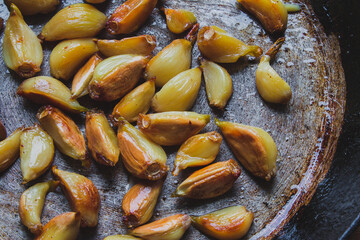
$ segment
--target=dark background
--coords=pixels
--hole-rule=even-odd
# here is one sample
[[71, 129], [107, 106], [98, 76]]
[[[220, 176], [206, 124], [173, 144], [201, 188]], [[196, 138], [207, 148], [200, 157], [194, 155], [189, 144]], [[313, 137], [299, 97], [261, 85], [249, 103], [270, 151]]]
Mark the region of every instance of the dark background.
[[359, 226], [360, 202], [360, 87], [360, 0], [312, 0], [313, 8], [324, 26], [327, 33], [335, 33], [338, 37], [342, 53], [342, 62], [345, 73], [347, 86], [347, 99], [345, 117], [342, 133], [339, 140], [337, 150], [331, 168], [323, 182], [319, 186], [312, 200], [309, 205], [301, 209], [279, 235], [276, 240], [304, 240], [315, 239], [319, 240], [346, 239], [360, 239], [360, 235], [355, 236], [354, 230]]

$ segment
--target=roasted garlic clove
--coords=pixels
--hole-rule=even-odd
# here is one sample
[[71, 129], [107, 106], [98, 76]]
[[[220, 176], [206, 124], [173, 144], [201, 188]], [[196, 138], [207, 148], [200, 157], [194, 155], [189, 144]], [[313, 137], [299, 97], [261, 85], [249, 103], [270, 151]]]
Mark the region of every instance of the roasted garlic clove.
[[149, 56], [156, 46], [156, 40], [155, 36], [149, 35], [142, 35], [140, 36], [131, 37], [127, 38], [124, 38], [120, 40], [95, 40], [100, 52], [107, 57], [124, 54], [131, 54]]
[[15, 4], [20, 10], [23, 15], [34, 15], [39, 13], [44, 14], [54, 11], [56, 7], [60, 2], [59, 0], [46, 0], [42, 1], [24, 0], [4, 0], [4, 2], [8, 7], [12, 4]]
[[111, 117], [113, 124], [117, 126], [120, 117], [124, 117], [127, 121], [132, 122], [137, 121], [139, 113], [146, 114], [150, 107], [152, 99], [155, 93], [155, 79], [151, 79], [138, 86], [125, 96], [122, 99], [114, 108]]
[[4, 140], [0, 142], [0, 173], [7, 169], [8, 168], [16, 161], [19, 156], [20, 150], [20, 137], [22, 133], [24, 128], [22, 127], [17, 129], [11, 134], [11, 135]]
[[60, 180], [60, 185], [68, 200], [73, 210], [81, 214], [81, 227], [95, 227], [98, 222], [98, 215], [100, 208], [100, 197], [97, 189], [93, 182], [87, 178], [79, 174], [74, 173], [57, 169], [57, 167], [53, 165], [52, 171], [56, 179]]
[[261, 56], [263, 50], [259, 47], [254, 45], [247, 45], [241, 41], [230, 35], [225, 31], [215, 26], [206, 26], [201, 28], [198, 34], [197, 42], [200, 52], [207, 58], [212, 61], [220, 63], [232, 63], [236, 62], [239, 58], [247, 55], [257, 57]]
[[98, 163], [109, 166], [115, 166], [119, 159], [120, 152], [116, 135], [114, 131], [111, 127], [105, 115], [102, 111], [98, 110], [91, 110], [86, 113], [86, 119], [85, 132], [88, 146], [89, 150], [93, 157]]
[[51, 75], [58, 79], [69, 80], [76, 72], [92, 55], [98, 51], [97, 47], [93, 40], [89, 38], [82, 39], [75, 39], [67, 40], [60, 42], [52, 51], [49, 59]]
[[233, 206], [229, 207], [200, 216], [191, 216], [192, 222], [194, 226], [202, 232], [209, 236], [222, 240], [236, 240], [240, 239], [245, 236], [251, 226], [254, 217], [253, 213], [249, 211], [243, 206]]
[[23, 182], [24, 184], [37, 178], [45, 172], [52, 165], [55, 150], [52, 138], [37, 124], [31, 127], [24, 130], [20, 137], [20, 150], [21, 166], [21, 170], [23, 177]]
[[215, 63], [201, 58], [201, 67], [203, 71], [206, 87], [206, 91], [210, 106], [212, 106], [220, 109], [224, 109], [227, 103], [233, 92], [232, 81], [230, 74], [228, 73], [226, 69]]
[[86, 63], [83, 67], [79, 69], [79, 70], [75, 75], [73, 79], [71, 91], [73, 100], [74, 99], [76, 99], [85, 95], [89, 93], [87, 88], [93, 76], [94, 71], [97, 65], [103, 60], [98, 54], [94, 54]]
[[227, 161], [215, 163], [196, 171], [180, 184], [172, 196], [175, 197], [184, 197], [196, 199], [207, 199], [216, 197], [221, 195], [225, 193], [230, 190], [236, 180], [240, 176], [241, 172], [240, 167], [235, 160], [231, 159]]
[[214, 161], [216, 157], [219, 152], [222, 140], [222, 136], [217, 132], [213, 131], [214, 132], [210, 132], [196, 135], [190, 138], [183, 143], [177, 153], [174, 165], [174, 169], [172, 173], [176, 177], [180, 171], [185, 169], [188, 167], [195, 167], [204, 166], [209, 164]]
[[51, 180], [46, 182], [38, 183], [25, 190], [21, 196], [19, 206], [19, 212], [20, 218], [22, 222], [33, 234], [38, 235], [42, 232], [43, 227], [41, 223], [41, 214], [44, 206], [47, 193], [51, 191], [55, 191], [60, 182]]
[[116, 100], [120, 98], [126, 94], [135, 87], [142, 74], [148, 60], [146, 57], [139, 55], [132, 55], [121, 55], [110, 57], [99, 63], [94, 72], [93, 77], [89, 84], [88, 89], [91, 98], [95, 100], [106, 101], [111, 101]]
[[166, 173], [168, 169], [166, 165], [167, 157], [165, 152], [162, 147], [158, 145], [150, 140], [140, 131], [130, 124], [124, 119], [119, 119], [119, 126], [117, 136], [119, 144], [120, 152], [122, 156], [123, 163], [128, 171], [135, 176], [142, 179], [155, 180], [161, 179]]
[[91, 5], [82, 3], [79, 3], [67, 6], [54, 15], [50, 20], [43, 28], [39, 38], [48, 41], [56, 41], [66, 39], [83, 38], [94, 37], [99, 31], [103, 29], [106, 23], [107, 17], [101, 12]]
[[167, 82], [161, 89], [160, 91], [156, 93], [151, 102], [152, 109], [156, 112], [179, 111], [183, 111], [190, 110], [196, 100], [201, 83], [201, 77], [202, 73], [200, 68], [193, 68], [180, 73]]
[[0, 141], [4, 140], [7, 136], [7, 133], [5, 128], [1, 120], [0, 121]]
[[221, 130], [227, 142], [235, 156], [246, 169], [256, 176], [264, 179], [268, 181], [276, 174], [276, 168], [277, 148], [275, 142], [269, 134], [260, 128], [229, 122], [222, 122], [216, 119], [216, 124]]
[[53, 139], [58, 150], [64, 154], [74, 159], [81, 161], [83, 166], [88, 167], [90, 166], [90, 160], [86, 149], [85, 140], [83, 135], [78, 127], [72, 119], [65, 115], [58, 109], [49, 105], [41, 108], [38, 113], [37, 117], [40, 123], [43, 128]]
[[190, 137], [196, 134], [204, 128], [210, 120], [210, 115], [204, 115], [193, 112], [180, 112], [168, 112], [153, 114], [144, 115], [142, 114], [139, 115], [137, 124], [139, 128], [146, 136], [157, 144], [166, 146], [179, 145], [186, 141]]
[[3, 58], [5, 63], [7, 67], [13, 70], [20, 76], [25, 78], [34, 76], [38, 72], [40, 71], [40, 66], [43, 60], [43, 52], [42, 47], [40, 41], [30, 27], [26, 24], [20, 11], [15, 5], [16, 4], [11, 4], [10, 9], [10, 15], [7, 21], [3, 41]]
[[145, 22], [151, 14], [157, 3], [157, 0], [128, 0], [125, 2], [116, 9], [109, 19], [106, 24], [106, 28], [110, 34], [129, 34], [134, 32], [140, 28]]
[[126, 193], [122, 201], [123, 217], [124, 222], [129, 228], [136, 227], [145, 223], [148, 222], [153, 215], [153, 212], [162, 188], [163, 184], [163, 180], [157, 180], [159, 181], [146, 182], [142, 182], [135, 185]]
[[107, 0], [85, 0], [86, 2], [94, 4], [97, 4], [105, 2]]
[[261, 60], [256, 72], [256, 85], [260, 95], [265, 101], [273, 103], [280, 103], [284, 104], [290, 101], [292, 96], [292, 92], [290, 87], [278, 74], [270, 65], [271, 58], [275, 56], [285, 39], [283, 38], [279, 38], [264, 56], [262, 56]]
[[166, 16], [167, 26], [170, 31], [176, 34], [179, 34], [189, 29], [194, 25], [197, 23], [197, 19], [194, 14], [190, 11], [183, 9], [174, 9], [164, 8], [163, 11]]
[[237, 0], [246, 10], [257, 17], [267, 31], [271, 33], [279, 32], [283, 32], [287, 26], [288, 16], [287, 11], [284, 5], [281, 0], [260, 0], [256, 1], [250, 0]]
[[50, 220], [43, 228], [43, 230], [39, 236], [35, 237], [35, 239], [34, 240], [70, 240], [76, 240], [79, 231], [80, 225], [80, 219], [81, 221], [80, 213], [76, 212], [69, 212], [57, 216]]
[[103, 239], [104, 240], [140, 240], [140, 238], [134, 237], [130, 235], [111, 235], [113, 236], [109, 236]]
[[130, 234], [148, 240], [180, 240], [186, 230], [190, 227], [191, 223], [191, 219], [188, 215], [184, 214], [177, 214], [153, 222], [139, 227], [134, 229], [130, 231]]
[[63, 83], [58, 80], [51, 77], [43, 76], [36, 77], [30, 78], [21, 83], [17, 90], [17, 94], [21, 96], [25, 97], [39, 104], [51, 104], [60, 108], [64, 110], [69, 111], [75, 113], [84, 112], [88, 110], [88, 109], [82, 106], [75, 100], [71, 98], [71, 92]]

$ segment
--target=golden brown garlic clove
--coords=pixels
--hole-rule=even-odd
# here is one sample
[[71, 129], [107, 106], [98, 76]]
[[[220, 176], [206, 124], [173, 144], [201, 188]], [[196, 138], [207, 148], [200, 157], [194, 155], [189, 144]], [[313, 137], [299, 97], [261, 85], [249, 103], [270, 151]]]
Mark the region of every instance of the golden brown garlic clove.
[[241, 172], [240, 167], [235, 160], [231, 159], [227, 161], [215, 163], [196, 171], [180, 184], [172, 196], [175, 197], [184, 197], [196, 199], [207, 199], [216, 197], [221, 195], [225, 193], [230, 190], [236, 180], [240, 176]]
[[4, 140], [7, 136], [7, 133], [5, 128], [1, 120], [0, 121], [0, 141]]
[[34, 76], [38, 72], [40, 71], [40, 67], [43, 60], [43, 52], [42, 47], [40, 41], [30, 27], [26, 24], [20, 11], [15, 4], [11, 4], [10, 9], [10, 15], [7, 21], [3, 41], [3, 58], [5, 63], [7, 67], [13, 70], [21, 77], [25, 78]]
[[156, 181], [148, 182], [143, 181], [133, 186], [125, 195], [122, 201], [123, 217], [124, 222], [129, 228], [136, 227], [145, 223], [148, 222], [153, 215], [153, 212], [159, 196], [163, 185], [164, 179]]
[[134, 88], [141, 76], [148, 60], [146, 57], [139, 55], [132, 55], [121, 55], [110, 57], [99, 63], [94, 72], [93, 77], [89, 84], [88, 89], [91, 98], [95, 100], [106, 101], [112, 101], [116, 100], [120, 98], [126, 94]]
[[239, 58], [247, 55], [257, 57], [261, 56], [263, 50], [259, 47], [254, 45], [247, 45], [241, 41], [230, 35], [226, 31], [215, 26], [206, 26], [201, 28], [198, 34], [197, 42], [200, 52], [207, 58], [212, 61], [220, 63], [232, 63], [236, 62]]
[[0, 173], [7, 169], [8, 168], [16, 161], [19, 156], [20, 150], [20, 137], [22, 133], [24, 128], [22, 127], [17, 129], [14, 132], [4, 140], [0, 142]]
[[204, 166], [209, 164], [214, 161], [216, 157], [219, 152], [222, 140], [222, 136], [217, 132], [213, 131], [214, 132], [210, 132], [196, 135], [190, 138], [183, 143], [177, 153], [174, 165], [174, 169], [172, 173], [176, 177], [180, 171], [185, 169], [188, 167], [195, 167]]
[[58, 150], [64, 154], [74, 159], [82, 161], [82, 166], [89, 167], [91, 163], [86, 149], [85, 140], [83, 135], [78, 127], [73, 120], [64, 114], [58, 109], [49, 105], [41, 108], [38, 113], [37, 117], [40, 123], [43, 128], [53, 139]]
[[109, 236], [103, 239], [104, 240], [140, 240], [140, 238], [134, 237], [130, 235], [111, 235], [113, 236]]
[[94, 37], [99, 31], [103, 29], [106, 23], [107, 17], [101, 12], [91, 5], [83, 3], [79, 3], [67, 6], [54, 15], [49, 21], [43, 28], [39, 38], [48, 41], [56, 41], [66, 39], [83, 38]]
[[275, 143], [271, 136], [261, 128], [254, 127], [236, 123], [228, 122], [222, 122], [216, 119], [216, 124], [221, 130], [227, 142], [235, 156], [246, 169], [256, 176], [264, 179], [268, 181], [276, 174], [276, 170], [277, 148]]
[[98, 214], [100, 210], [100, 198], [99, 193], [96, 187], [91, 180], [79, 174], [74, 173], [57, 169], [57, 167], [53, 165], [52, 171], [56, 179], [60, 180], [60, 185], [68, 200], [73, 210], [81, 214], [81, 227], [95, 227], [98, 222]]
[[11, 4], [15, 4], [20, 10], [23, 15], [34, 15], [39, 13], [44, 14], [54, 11], [56, 7], [60, 2], [59, 0], [46, 0], [42, 1], [24, 0], [4, 0], [4, 3], [10, 8]]
[[47, 171], [52, 164], [55, 150], [52, 138], [37, 124], [31, 127], [24, 130], [20, 137], [20, 150], [21, 166], [21, 170], [23, 177], [23, 182], [24, 184], [37, 178]]
[[190, 11], [183, 9], [175, 9], [165, 8], [161, 10], [163, 10], [165, 15], [166, 15], [167, 26], [170, 31], [176, 34], [179, 34], [189, 29], [198, 22], [194, 14]]
[[150, 223], [139, 227], [134, 229], [130, 231], [130, 234], [148, 240], [180, 240], [186, 230], [190, 227], [191, 223], [191, 219], [188, 215], [184, 214], [176, 214]]
[[155, 36], [149, 35], [142, 35], [140, 36], [131, 37], [127, 38], [124, 38], [120, 40], [106, 40], [108, 39], [100, 40], [95, 40], [100, 52], [107, 57], [124, 54], [131, 54], [149, 56], [156, 46], [156, 40]]
[[60, 108], [64, 110], [69, 111], [75, 113], [84, 112], [88, 110], [88, 109], [82, 106], [75, 100], [71, 98], [71, 92], [63, 83], [56, 79], [50, 77], [44, 76], [40, 76], [36, 77], [30, 78], [21, 83], [17, 90], [17, 94], [21, 96], [25, 97], [39, 104], [51, 104]]
[[42, 232], [43, 227], [41, 223], [41, 215], [45, 202], [46, 195], [51, 191], [55, 191], [60, 182], [51, 180], [46, 182], [38, 183], [25, 190], [21, 196], [19, 206], [19, 212], [20, 218], [22, 222], [33, 234], [38, 235]]
[[194, 226], [202, 232], [209, 236], [213, 237], [220, 240], [235, 240], [240, 239], [245, 236], [251, 226], [254, 217], [253, 213], [249, 211], [243, 206], [233, 206], [229, 207], [200, 216], [192, 216], [192, 222]]
[[69, 212], [57, 216], [50, 220], [43, 228], [43, 230], [39, 236], [35, 237], [35, 239], [34, 240], [70, 240], [76, 240], [79, 231], [80, 225], [80, 219], [81, 221], [80, 213], [76, 212]]
[[168, 169], [166, 164], [167, 158], [166, 154], [162, 147], [148, 139], [143, 133], [130, 124], [124, 119], [119, 119], [119, 126], [117, 136], [119, 144], [120, 152], [122, 156], [123, 163], [128, 171], [135, 176], [142, 179], [155, 180], [161, 179], [166, 173]]
[[89, 38], [84, 38], [82, 39], [77, 39], [65, 40], [56, 45], [56, 46], [52, 51], [50, 55], [50, 61], [49, 59], [51, 73], [55, 78], [60, 79], [69, 80], [76, 72], [92, 55], [98, 51], [97, 47], [93, 40]]
[[109, 166], [115, 166], [119, 159], [120, 152], [116, 135], [114, 131], [111, 127], [105, 115], [102, 111], [98, 110], [91, 110], [86, 113], [86, 119], [85, 132], [88, 146], [89, 150], [93, 157], [98, 163]]
[[152, 100], [151, 104], [152, 108], [155, 112], [180, 111], [190, 110], [196, 100], [201, 83], [201, 77], [202, 73], [200, 68], [193, 68], [180, 73], [171, 79], [162, 87], [160, 91], [156, 93]]
[[166, 146], [179, 145], [186, 141], [190, 137], [196, 134], [204, 128], [210, 120], [210, 115], [204, 115], [193, 112], [178, 112], [168, 112], [152, 114], [145, 115], [141, 114], [139, 115], [137, 124], [139, 128], [146, 136], [157, 144]]
[[125, 2], [116, 9], [109, 19], [106, 24], [106, 28], [110, 34], [127, 34], [132, 33], [139, 29], [145, 22], [151, 14], [157, 3], [157, 0], [128, 0]]

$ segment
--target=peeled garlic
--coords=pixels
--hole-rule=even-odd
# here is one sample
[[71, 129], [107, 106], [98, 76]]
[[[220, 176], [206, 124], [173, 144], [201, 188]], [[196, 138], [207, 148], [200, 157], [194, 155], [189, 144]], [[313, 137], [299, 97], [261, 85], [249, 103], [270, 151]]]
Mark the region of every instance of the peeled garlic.
[[132, 33], [139, 29], [145, 22], [151, 14], [157, 3], [157, 0], [128, 0], [125, 2], [116, 9], [109, 19], [106, 24], [107, 31], [111, 34], [127, 34]]
[[24, 128], [22, 127], [17, 129], [11, 134], [11, 135], [4, 140], [0, 142], [0, 173], [7, 169], [8, 168], [16, 161], [19, 156], [20, 150], [20, 137]]
[[39, 38], [43, 39], [47, 41], [55, 41], [67, 39], [94, 37], [99, 31], [103, 29], [106, 23], [107, 17], [101, 12], [91, 5], [82, 3], [79, 3], [67, 6], [54, 15], [50, 20], [43, 28]]
[[216, 124], [221, 130], [230, 148], [236, 157], [246, 169], [256, 176], [267, 180], [268, 182], [276, 173], [276, 168], [277, 148], [275, 143], [271, 136], [267, 132], [260, 128], [229, 122], [222, 122], [216, 119]]
[[222, 139], [221, 135], [214, 131], [209, 133], [199, 134], [194, 136], [185, 141], [181, 146], [176, 156], [174, 165], [174, 169], [172, 173], [176, 177], [180, 171], [185, 169], [188, 167], [194, 167], [203, 166], [209, 164], [214, 161], [216, 157], [219, 152]]
[[20, 11], [15, 5], [16, 4], [11, 4], [10, 9], [10, 15], [7, 21], [3, 41], [3, 58], [5, 63], [7, 67], [13, 70], [20, 76], [26, 78], [34, 76], [38, 72], [40, 71], [40, 66], [43, 60], [43, 52], [42, 47], [40, 41], [30, 27], [26, 24]]
[[152, 99], [155, 93], [155, 79], [151, 79], [138, 86], [125, 96], [122, 99], [119, 103], [115, 106], [111, 116], [113, 124], [117, 126], [118, 119], [121, 117], [125, 118], [127, 121], [132, 122], [137, 120], [139, 113], [146, 114], [150, 107]]
[[235, 160], [231, 159], [227, 161], [215, 163], [196, 171], [180, 184], [172, 196], [175, 197], [184, 197], [196, 199], [207, 199], [216, 197], [221, 195], [225, 193], [230, 190], [236, 180], [240, 176], [241, 172], [240, 167]]
[[80, 130], [73, 120], [67, 116], [63, 114], [60, 110], [51, 106], [47, 106], [40, 109], [37, 115], [38, 120], [43, 128], [53, 139], [58, 150], [64, 154], [74, 159], [81, 161], [83, 166], [90, 167], [90, 162], [86, 148], [85, 140]]
[[197, 19], [193, 13], [187, 10], [183, 9], [173, 9], [165, 8], [163, 10], [166, 16], [167, 23], [167, 27], [168, 27], [170, 31], [176, 34], [179, 34], [189, 29], [194, 25], [197, 23]]
[[19, 212], [20, 218], [22, 222], [33, 234], [38, 235], [42, 232], [43, 227], [41, 223], [41, 215], [45, 202], [45, 198], [48, 192], [55, 191], [60, 182], [51, 180], [46, 182], [38, 183], [25, 190], [21, 196], [19, 206]]
[[21, 168], [23, 179], [24, 184], [37, 178], [45, 172], [52, 164], [55, 150], [52, 138], [37, 124], [32, 127], [26, 128], [21, 135], [20, 140], [20, 148]]
[[79, 231], [80, 225], [80, 213], [76, 212], [69, 212], [57, 216], [52, 219], [44, 226], [43, 230], [39, 236], [35, 237], [35, 239], [34, 240], [65, 240], [76, 240]]
[[120, 153], [117, 139], [116, 135], [114, 131], [111, 127], [105, 115], [102, 111], [98, 110], [91, 110], [86, 113], [86, 119], [85, 132], [88, 146], [89, 150], [93, 157], [98, 163], [109, 166], [114, 166], [118, 162]]
[[7, 136], [7, 133], [5, 128], [1, 120], [0, 121], [0, 141], [4, 140]]
[[71, 92], [63, 83], [56, 79], [50, 77], [44, 76], [40, 76], [36, 77], [30, 78], [21, 83], [17, 90], [17, 94], [21, 96], [25, 97], [39, 104], [51, 104], [60, 108], [64, 110], [69, 111], [75, 113], [84, 112], [88, 110], [88, 109], [82, 106], [75, 100], [71, 98]]
[[60, 185], [66, 196], [73, 210], [81, 214], [81, 227], [95, 227], [98, 222], [98, 215], [100, 208], [100, 197], [97, 189], [93, 182], [87, 178], [79, 174], [74, 173], [60, 170], [55, 166], [51, 169], [56, 179], [60, 180]]
[[180, 240], [186, 230], [190, 227], [191, 223], [191, 219], [188, 215], [184, 214], [177, 214], [153, 222], [139, 227], [134, 229], [130, 231], [130, 234], [148, 240]]
[[215, 26], [206, 26], [201, 28], [198, 34], [197, 42], [200, 52], [207, 58], [212, 61], [220, 63], [232, 63], [236, 62], [239, 58], [247, 55], [257, 57], [261, 56], [263, 50], [259, 47], [254, 45], [247, 45], [241, 41], [230, 35], [226, 31]]
[[219, 65], [213, 62], [203, 59], [201, 61], [201, 67], [204, 73], [204, 77], [206, 86], [206, 91], [210, 106], [212, 106], [220, 109], [224, 109], [228, 101], [232, 94], [233, 90], [231, 77], [227, 70]]
[[167, 156], [163, 148], [150, 140], [140, 131], [130, 124], [124, 119], [119, 119], [119, 126], [117, 136], [119, 144], [120, 152], [122, 156], [123, 163], [128, 171], [135, 176], [142, 179], [155, 180], [161, 179], [166, 173], [168, 169], [167, 165], [166, 167]]
[[105, 2], [107, 0], [86, 0], [86, 2], [94, 4], [97, 4]]
[[141, 55], [145, 56], [150, 55], [156, 46], [156, 40], [155, 36], [149, 35], [142, 35], [140, 36], [131, 37], [127, 38], [124, 38], [120, 40], [95, 40], [100, 52], [107, 57], [124, 54], [130, 54]]
[[98, 65], [95, 69], [92, 80], [90, 82], [88, 88], [90, 97], [96, 100], [105, 101], [112, 101], [120, 98], [126, 94], [134, 88], [141, 76], [148, 60], [146, 57], [139, 55], [132, 55], [120, 55], [111, 57], [106, 59], [100, 63]]
[[40, 1], [26, 0], [4, 0], [5, 4], [8, 6], [12, 5], [10, 4], [15, 4], [20, 10], [24, 15], [34, 15], [39, 13], [46, 14], [55, 10], [56, 6], [61, 2], [58, 0], [44, 0]]
[[157, 181], [142, 182], [135, 185], [127, 192], [123, 198], [122, 203], [123, 215], [123, 219], [126, 225], [130, 228], [138, 226], [148, 222], [153, 215], [153, 212], [162, 188], [163, 184], [163, 180], [159, 180]]
[[140, 238], [137, 238], [130, 235], [111, 235], [113, 236], [109, 236], [103, 239], [104, 240], [140, 240]]
[[249, 211], [243, 206], [233, 206], [212, 212], [208, 214], [200, 216], [192, 216], [192, 222], [196, 228], [207, 235], [215, 238], [221, 240], [236, 240], [240, 239], [245, 236], [249, 229], [252, 223], [254, 217], [253, 213]]
[[138, 120], [137, 124], [139, 128], [146, 136], [157, 144], [166, 146], [179, 145], [186, 141], [190, 137], [196, 134], [204, 128], [210, 120], [210, 115], [204, 115], [193, 112], [167, 112], [154, 114], [150, 114], [146, 115], [140, 114]]

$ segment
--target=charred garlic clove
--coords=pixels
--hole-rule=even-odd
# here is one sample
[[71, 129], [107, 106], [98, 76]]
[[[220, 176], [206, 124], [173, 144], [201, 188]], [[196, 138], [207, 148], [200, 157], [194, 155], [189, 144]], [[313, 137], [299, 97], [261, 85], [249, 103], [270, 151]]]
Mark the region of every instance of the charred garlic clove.
[[194, 14], [190, 11], [183, 9], [176, 9], [164, 8], [163, 11], [166, 16], [167, 26], [170, 31], [176, 34], [179, 34], [189, 29], [194, 25], [197, 23], [197, 19]]
[[1, 120], [0, 121], [0, 141], [4, 140], [7, 136], [7, 133], [5, 128]]
[[11, 134], [11, 135], [4, 140], [0, 142], [0, 173], [7, 169], [8, 168], [16, 161], [19, 156], [20, 150], [20, 137], [22, 133], [24, 128], [22, 127], [17, 129]]

